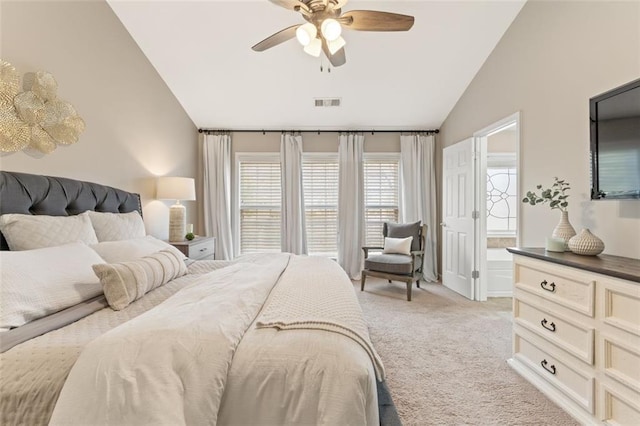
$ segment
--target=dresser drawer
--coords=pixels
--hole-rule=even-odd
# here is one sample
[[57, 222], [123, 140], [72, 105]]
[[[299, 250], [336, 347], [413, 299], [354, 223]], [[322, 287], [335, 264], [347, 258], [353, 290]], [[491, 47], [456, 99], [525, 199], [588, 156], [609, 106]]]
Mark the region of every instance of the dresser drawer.
[[600, 298], [602, 305], [602, 312], [604, 323], [640, 337], [640, 283], [632, 285], [625, 285], [617, 281], [608, 279], [604, 279], [599, 284], [602, 289], [603, 293]]
[[514, 357], [520, 361], [558, 389], [565, 395], [570, 398], [586, 411], [594, 415], [594, 391], [595, 381], [593, 374], [589, 374], [575, 367], [575, 363], [568, 359], [561, 359], [557, 356], [551, 355], [551, 344], [530, 334], [516, 325], [514, 329]]
[[[590, 365], [594, 363], [594, 328], [584, 324], [585, 320], [581, 325], [579, 318], [574, 319], [556, 312], [552, 313], [541, 306], [536, 306], [535, 301], [528, 301], [517, 298], [514, 301], [514, 318], [517, 323], [556, 345]], [[582, 315], [575, 314], [576, 318]]]
[[516, 288], [521, 288], [568, 308], [592, 317], [594, 316], [594, 297], [595, 281], [592, 275], [583, 274], [569, 268], [553, 265], [546, 262], [524, 259], [518, 259], [515, 265], [515, 272], [514, 276]]
[[605, 424], [612, 425], [626, 425], [635, 426], [640, 425], [640, 407], [638, 404], [638, 395], [630, 393], [622, 387], [614, 383], [605, 380], [599, 384], [599, 398], [601, 399], [600, 418]]
[[600, 333], [599, 338], [599, 346], [602, 351], [601, 358], [603, 363], [602, 367], [606, 376], [619, 382], [625, 385], [636, 392], [636, 398], [640, 400], [638, 393], [640, 393], [640, 348], [634, 346], [627, 341], [623, 341], [604, 333]]

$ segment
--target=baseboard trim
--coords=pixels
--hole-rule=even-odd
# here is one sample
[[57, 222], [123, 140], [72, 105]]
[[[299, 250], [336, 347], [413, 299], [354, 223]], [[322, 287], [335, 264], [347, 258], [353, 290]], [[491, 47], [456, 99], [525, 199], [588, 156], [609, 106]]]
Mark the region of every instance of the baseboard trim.
[[589, 425], [596, 426], [603, 424], [597, 421], [594, 417], [587, 413], [572, 400], [563, 394], [555, 387], [540, 377], [537, 373], [533, 372], [526, 366], [516, 359], [510, 358], [507, 362], [509, 366], [535, 387], [557, 405], [570, 415], [576, 420], [583, 425]]
[[513, 297], [513, 291], [511, 290], [507, 290], [505, 291], [492, 291], [494, 292], [489, 291], [487, 292], [487, 296], [488, 298], [495, 297]]

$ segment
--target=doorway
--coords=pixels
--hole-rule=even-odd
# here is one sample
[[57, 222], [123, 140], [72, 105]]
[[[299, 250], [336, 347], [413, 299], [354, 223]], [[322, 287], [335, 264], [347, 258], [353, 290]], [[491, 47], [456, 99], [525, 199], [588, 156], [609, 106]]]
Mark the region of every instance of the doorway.
[[519, 178], [520, 164], [519, 160], [520, 140], [520, 114], [516, 113], [473, 133], [478, 154], [477, 178], [475, 188], [477, 209], [480, 213], [476, 224], [475, 241], [476, 254], [475, 259], [478, 278], [475, 282], [475, 300], [486, 301], [488, 297], [512, 297], [513, 277], [512, 256], [505, 248], [519, 245], [519, 217], [520, 203]]

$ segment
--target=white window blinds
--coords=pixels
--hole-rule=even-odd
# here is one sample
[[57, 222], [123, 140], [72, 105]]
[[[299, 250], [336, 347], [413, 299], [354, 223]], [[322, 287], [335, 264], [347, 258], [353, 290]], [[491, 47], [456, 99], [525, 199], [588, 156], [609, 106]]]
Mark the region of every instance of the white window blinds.
[[240, 238], [240, 253], [271, 252], [281, 252], [281, 193], [280, 162], [278, 157], [256, 161], [239, 161]]
[[365, 154], [364, 162], [365, 210], [365, 240], [367, 246], [384, 247], [384, 238], [382, 234], [382, 226], [384, 222], [398, 222], [399, 162], [397, 155], [385, 155]]
[[337, 257], [337, 215], [338, 193], [338, 160], [337, 155], [323, 155], [305, 154], [303, 158], [303, 181], [305, 205], [305, 216], [307, 236], [307, 243], [309, 254], [333, 257]]

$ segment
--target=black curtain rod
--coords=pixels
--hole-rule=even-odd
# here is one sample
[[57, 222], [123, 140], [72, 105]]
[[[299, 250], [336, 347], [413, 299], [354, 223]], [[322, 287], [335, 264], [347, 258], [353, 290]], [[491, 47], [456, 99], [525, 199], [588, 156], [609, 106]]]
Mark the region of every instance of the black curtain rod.
[[301, 133], [343, 133], [347, 132], [362, 133], [369, 133], [373, 134], [378, 133], [417, 133], [438, 134], [440, 129], [426, 130], [377, 130], [373, 129], [361, 130], [337, 130], [333, 129], [329, 130], [324, 129], [312, 130], [238, 130], [216, 129], [198, 129], [198, 133], [213, 134], [221, 132], [238, 133], [262, 133], [263, 135], [267, 133], [284, 133], [288, 132]]

